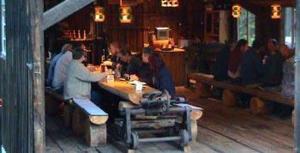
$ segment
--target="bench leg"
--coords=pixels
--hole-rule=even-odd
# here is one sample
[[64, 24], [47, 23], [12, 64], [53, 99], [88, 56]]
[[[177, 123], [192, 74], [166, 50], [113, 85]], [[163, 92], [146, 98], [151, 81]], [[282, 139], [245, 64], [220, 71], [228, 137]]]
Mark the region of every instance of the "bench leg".
[[295, 108], [292, 113], [292, 119], [291, 117], [293, 128], [295, 125]]
[[211, 94], [209, 88], [209, 86], [201, 83], [197, 83], [196, 86], [196, 93], [198, 93], [198, 96], [201, 97], [209, 97]]
[[64, 104], [64, 123], [65, 127], [69, 128], [70, 127], [71, 127], [72, 118], [72, 114], [73, 110], [72, 106], [68, 104]]
[[107, 143], [107, 131], [106, 124], [100, 125], [94, 125], [87, 119], [86, 118], [86, 123], [83, 125], [85, 125], [84, 130], [84, 138], [87, 144], [91, 147], [96, 147], [100, 145], [103, 145]]
[[234, 93], [231, 91], [227, 89], [226, 88], [223, 92], [222, 98], [223, 102], [224, 105], [230, 107], [235, 106], [237, 102], [236, 103], [236, 98]]
[[259, 98], [257, 97], [253, 97], [252, 99], [251, 97], [250, 104], [250, 109], [252, 113], [256, 115], [260, 115], [265, 114], [269, 112], [265, 102]]
[[191, 120], [191, 128], [192, 138], [192, 142], [195, 143], [197, 142], [198, 128], [197, 124], [197, 120]]
[[73, 133], [74, 131], [75, 135], [80, 136], [83, 134], [84, 130], [83, 131], [84, 126], [83, 126], [86, 119], [85, 119], [84, 115], [79, 108], [75, 108], [72, 114], [72, 125]]

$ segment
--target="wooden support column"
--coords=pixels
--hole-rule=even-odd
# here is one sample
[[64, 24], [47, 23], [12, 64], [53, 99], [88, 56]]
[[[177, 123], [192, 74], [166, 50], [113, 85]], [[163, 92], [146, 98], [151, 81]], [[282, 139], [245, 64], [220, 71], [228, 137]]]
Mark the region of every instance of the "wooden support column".
[[[294, 131], [295, 143], [295, 151], [296, 153], [300, 153], [300, 114], [300, 75], [300, 23], [298, 22], [297, 21], [296, 34], [296, 54], [295, 59], [296, 63], [295, 70], [295, 108], [295, 127]], [[299, 19], [300, 17], [300, 0], [297, 0], [296, 3], [296, 18]]]
[[43, 16], [43, 25], [42, 23], [43, 30], [45, 30], [55, 24], [64, 19], [75, 12], [92, 3], [95, 0], [65, 0], [53, 8], [52, 8], [44, 13]]

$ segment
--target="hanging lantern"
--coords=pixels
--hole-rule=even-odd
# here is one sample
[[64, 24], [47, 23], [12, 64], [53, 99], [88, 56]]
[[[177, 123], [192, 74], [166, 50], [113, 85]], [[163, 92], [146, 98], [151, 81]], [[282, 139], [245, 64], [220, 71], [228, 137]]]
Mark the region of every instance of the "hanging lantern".
[[179, 0], [161, 0], [161, 6], [164, 7], [178, 7], [179, 5]]
[[95, 6], [95, 19], [94, 17], [96, 23], [97, 22], [104, 22], [105, 21], [105, 17], [104, 8], [99, 6]]
[[131, 23], [133, 19], [132, 10], [132, 8], [128, 6], [121, 6], [120, 9], [120, 22], [123, 23]]
[[232, 16], [235, 18], [239, 18], [241, 15], [241, 6], [237, 4], [236, 4], [232, 6]]
[[277, 4], [273, 4], [272, 6], [271, 4], [271, 11], [272, 9], [271, 14], [271, 18], [274, 19], [280, 19], [281, 17], [281, 5]]

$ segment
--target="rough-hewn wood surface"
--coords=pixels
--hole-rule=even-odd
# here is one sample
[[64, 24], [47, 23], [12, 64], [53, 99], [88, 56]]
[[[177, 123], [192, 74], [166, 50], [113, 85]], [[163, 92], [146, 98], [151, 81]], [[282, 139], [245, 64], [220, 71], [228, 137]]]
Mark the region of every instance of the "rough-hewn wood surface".
[[[225, 107], [220, 101], [209, 99], [199, 99], [195, 93], [183, 88], [179, 88], [178, 91], [179, 94], [188, 96], [191, 100], [193, 104], [200, 106], [204, 109], [203, 117], [198, 122], [198, 131], [197, 142], [193, 142], [191, 146], [191, 153], [249, 153], [293, 153], [293, 130], [290, 119], [284, 120], [268, 115], [257, 116], [252, 114], [249, 109], [244, 109], [236, 107]], [[122, 148], [114, 143], [110, 142], [106, 145], [94, 148], [90, 148], [87, 146], [80, 140], [73, 136], [69, 130], [63, 128], [63, 121], [51, 120], [47, 120], [47, 142], [46, 153], [73, 152], [104, 153], [121, 153]], [[147, 144], [142, 144], [139, 148], [138, 153], [183, 153], [172, 143], [151, 143]]]
[[158, 91], [156, 89], [146, 86], [145, 87], [141, 93], [136, 91], [135, 90], [135, 86], [130, 84], [126, 81], [115, 81], [111, 83], [105, 82], [107, 81], [102, 81], [98, 83], [100, 87], [118, 96], [119, 96], [124, 99], [134, 103], [135, 104], [139, 104], [140, 100], [141, 99], [143, 94], [148, 93], [152, 93], [150, 92]]

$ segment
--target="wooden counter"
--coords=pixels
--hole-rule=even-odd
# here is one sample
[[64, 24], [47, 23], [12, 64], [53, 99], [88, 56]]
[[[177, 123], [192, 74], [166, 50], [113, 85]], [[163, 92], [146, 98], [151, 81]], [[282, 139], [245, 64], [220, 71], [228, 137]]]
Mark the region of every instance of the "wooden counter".
[[145, 86], [145, 87], [142, 92], [139, 92], [135, 91], [135, 86], [131, 84], [130, 85], [128, 81], [116, 81], [112, 82], [109, 83], [105, 81], [102, 81], [98, 82], [99, 86], [108, 91], [120, 97], [130, 101], [135, 104], [139, 104], [140, 100], [141, 99], [143, 94], [148, 93], [155, 92], [155, 91], [159, 92], [159, 91], [155, 89], [148, 86]]
[[186, 79], [185, 64], [185, 50], [183, 49], [175, 48], [175, 49], [168, 51], [157, 51], [160, 55], [164, 61], [167, 67], [170, 71], [173, 77], [174, 82], [176, 86], [180, 86], [185, 85], [186, 82], [185, 77]]

